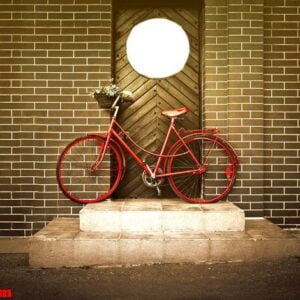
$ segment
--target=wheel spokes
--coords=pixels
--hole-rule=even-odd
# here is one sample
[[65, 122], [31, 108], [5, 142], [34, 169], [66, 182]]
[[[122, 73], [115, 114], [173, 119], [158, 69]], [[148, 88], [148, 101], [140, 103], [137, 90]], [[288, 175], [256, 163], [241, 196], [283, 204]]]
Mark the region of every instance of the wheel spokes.
[[[199, 161], [206, 166], [206, 171], [201, 174], [176, 175], [170, 176], [169, 181], [175, 192], [187, 200], [193, 202], [212, 202], [217, 200], [227, 194], [229, 189], [232, 185], [235, 178], [234, 160], [230, 155], [225, 146], [214, 138], [204, 137], [202, 136], [187, 142], [190, 149], [198, 160]], [[168, 165], [168, 172], [172, 172], [190, 170], [194, 170], [196, 167], [194, 162], [189, 154], [186, 155], [175, 157], [171, 159]], [[226, 176], [226, 168], [230, 167], [234, 174], [231, 176]], [[181, 146], [178, 146], [172, 154], [177, 154], [181, 152]]]
[[73, 200], [81, 203], [96, 202], [105, 199], [105, 195], [110, 194], [120, 179], [121, 174], [120, 167], [120, 155], [113, 149], [109, 147], [108, 152], [104, 157], [103, 161], [99, 165], [95, 172], [91, 172], [90, 168], [99, 157], [99, 151], [102, 151], [103, 142], [98, 141], [99, 137], [84, 137], [76, 140], [66, 147], [60, 158], [58, 166], [58, 177], [59, 183], [64, 193]]

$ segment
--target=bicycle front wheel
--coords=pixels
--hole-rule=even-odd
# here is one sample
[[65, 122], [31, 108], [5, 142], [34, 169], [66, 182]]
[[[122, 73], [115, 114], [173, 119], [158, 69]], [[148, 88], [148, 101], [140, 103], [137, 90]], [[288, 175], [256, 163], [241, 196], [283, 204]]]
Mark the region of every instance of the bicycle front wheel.
[[95, 163], [104, 146], [105, 142], [103, 138], [96, 136], [87, 136], [76, 139], [68, 145], [62, 153], [59, 159], [57, 169], [57, 176], [58, 182], [64, 194], [72, 200], [81, 203], [91, 203], [104, 200], [111, 195], [116, 188], [121, 179], [122, 171], [123, 167], [121, 155], [114, 145], [110, 144], [105, 155], [103, 160], [95, 171], [91, 171], [91, 168]]
[[[214, 137], [197, 135], [186, 141], [187, 145], [201, 164], [205, 167], [205, 171], [201, 174], [196, 172], [188, 174], [169, 176], [169, 182], [172, 188], [177, 195], [189, 202], [198, 203], [208, 203], [215, 202], [226, 196], [229, 192], [234, 183], [236, 176], [236, 166], [234, 156], [224, 143]], [[171, 154], [176, 155], [182, 154], [183, 155], [172, 157], [167, 161], [167, 173], [172, 173], [198, 169], [195, 162], [182, 143], [179, 143], [177, 147], [175, 147]]]

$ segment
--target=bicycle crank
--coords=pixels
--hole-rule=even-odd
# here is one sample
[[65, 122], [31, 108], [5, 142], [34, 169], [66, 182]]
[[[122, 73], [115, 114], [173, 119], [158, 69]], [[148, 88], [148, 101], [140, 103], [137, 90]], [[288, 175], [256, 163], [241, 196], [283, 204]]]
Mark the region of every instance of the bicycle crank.
[[[144, 171], [141, 176], [142, 176], [143, 183], [148, 187], [151, 188], [156, 188], [157, 190], [158, 196], [161, 196], [161, 191], [160, 187], [164, 182], [164, 178], [153, 178]], [[159, 168], [158, 173], [161, 174], [162, 172], [161, 168], [160, 170]]]

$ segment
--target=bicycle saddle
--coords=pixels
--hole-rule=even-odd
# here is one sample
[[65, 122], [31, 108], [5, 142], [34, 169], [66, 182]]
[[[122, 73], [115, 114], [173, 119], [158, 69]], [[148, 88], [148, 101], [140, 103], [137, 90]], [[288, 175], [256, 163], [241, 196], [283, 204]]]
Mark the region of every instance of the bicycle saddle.
[[172, 110], [168, 110], [162, 111], [162, 115], [164, 115], [171, 118], [174, 117], [182, 116], [183, 115], [190, 111], [189, 110], [189, 109], [184, 107], [182, 108], [177, 108]]

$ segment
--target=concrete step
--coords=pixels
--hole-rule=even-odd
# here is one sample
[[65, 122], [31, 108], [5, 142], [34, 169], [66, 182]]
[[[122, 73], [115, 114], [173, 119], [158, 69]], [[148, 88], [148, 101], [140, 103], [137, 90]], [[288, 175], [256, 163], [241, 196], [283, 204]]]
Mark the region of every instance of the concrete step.
[[0, 253], [0, 269], [3, 268], [12, 268], [17, 267], [28, 266], [29, 262], [29, 257], [28, 253]]
[[155, 233], [167, 231], [178, 232], [203, 232], [226, 231], [244, 231], [245, 227], [245, 212], [230, 202], [221, 202], [210, 204], [194, 204], [188, 203], [180, 199], [176, 200], [166, 199], [161, 200], [155, 199], [125, 199], [121, 201], [108, 201], [86, 205], [80, 212], [80, 230], [88, 232], [143, 232], [145, 233], [150, 232]]
[[57, 218], [51, 222], [31, 239], [29, 259], [31, 267], [64, 267], [103, 266], [127, 265], [161, 263], [191, 263], [214, 262], [243, 261], [271, 260], [300, 255], [300, 238], [289, 232], [283, 230], [265, 219], [250, 220], [246, 219], [245, 231], [231, 232], [176, 232], [168, 231], [147, 233], [135, 232], [86, 232], [80, 231], [78, 218]]

